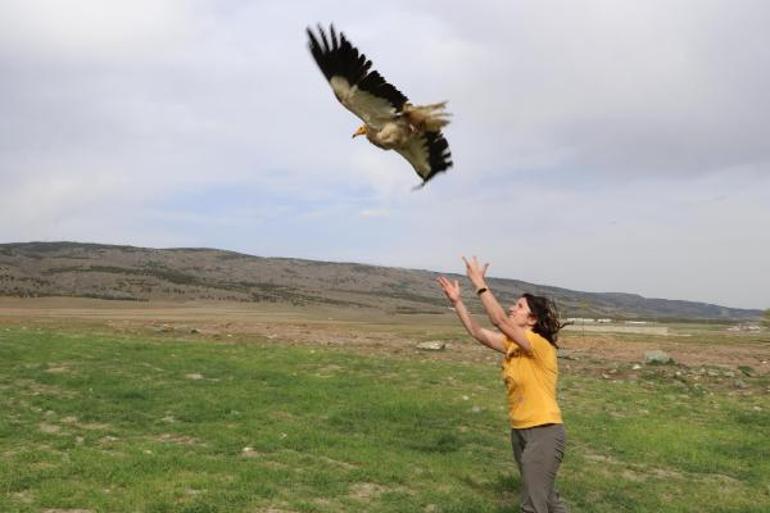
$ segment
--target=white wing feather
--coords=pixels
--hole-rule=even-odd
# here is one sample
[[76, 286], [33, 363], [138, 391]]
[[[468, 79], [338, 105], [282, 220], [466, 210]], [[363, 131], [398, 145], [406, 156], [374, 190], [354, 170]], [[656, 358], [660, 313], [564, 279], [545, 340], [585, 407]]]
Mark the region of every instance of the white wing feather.
[[382, 128], [386, 122], [391, 121], [396, 115], [396, 110], [388, 100], [361, 90], [356, 86], [351, 87], [348, 80], [341, 76], [337, 75], [332, 77], [329, 81], [336, 97], [347, 109], [353, 113], [368, 125], [378, 130]]

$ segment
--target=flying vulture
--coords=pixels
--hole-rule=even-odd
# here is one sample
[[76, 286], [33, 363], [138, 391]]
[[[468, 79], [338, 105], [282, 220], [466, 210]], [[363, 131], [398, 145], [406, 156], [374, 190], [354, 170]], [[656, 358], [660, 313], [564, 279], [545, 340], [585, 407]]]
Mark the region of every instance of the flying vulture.
[[350, 43], [342, 33], [337, 34], [331, 25], [329, 38], [319, 24], [317, 37], [308, 27], [309, 48], [317, 64], [330, 84], [337, 99], [349, 110], [365, 123], [352, 136], [365, 135], [372, 144], [386, 150], [393, 149], [407, 159], [423, 181], [420, 187], [425, 185], [432, 177], [452, 166], [451, 154], [441, 129], [448, 124], [448, 114], [444, 110], [446, 102], [420, 106], [412, 105], [404, 94], [388, 82], [375, 70], [370, 70], [372, 63]]

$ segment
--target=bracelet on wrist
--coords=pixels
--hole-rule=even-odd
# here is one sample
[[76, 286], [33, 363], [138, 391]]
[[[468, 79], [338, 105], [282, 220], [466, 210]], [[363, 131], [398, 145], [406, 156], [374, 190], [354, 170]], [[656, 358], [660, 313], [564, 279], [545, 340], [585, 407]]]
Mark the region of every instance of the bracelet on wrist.
[[476, 294], [480, 296], [483, 293], [488, 291], [488, 288], [486, 287], [482, 287], [476, 290]]

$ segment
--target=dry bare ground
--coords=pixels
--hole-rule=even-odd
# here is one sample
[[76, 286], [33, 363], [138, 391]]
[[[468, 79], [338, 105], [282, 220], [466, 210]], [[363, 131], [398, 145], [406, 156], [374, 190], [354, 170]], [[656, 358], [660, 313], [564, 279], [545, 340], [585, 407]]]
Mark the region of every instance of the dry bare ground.
[[[368, 309], [329, 307], [301, 307], [277, 304], [205, 302], [175, 303], [112, 301], [72, 298], [36, 298], [32, 299], [0, 298], [0, 324], [63, 329], [81, 329], [86, 327], [113, 333], [168, 335], [209, 339], [221, 343], [237, 343], [255, 340], [297, 345], [338, 346], [364, 353], [417, 354], [424, 358], [447, 359], [467, 361], [497, 361], [497, 355], [473, 342], [459, 326], [452, 312], [439, 315], [394, 315]], [[664, 350], [678, 363], [688, 367], [721, 367], [726, 370], [749, 367], [755, 376], [770, 374], [770, 335], [768, 331], [740, 333], [728, 332], [726, 326], [679, 325], [672, 329], [636, 333], [629, 329], [594, 331], [573, 327], [563, 332], [561, 346], [565, 357], [562, 366], [568, 371], [597, 373], [622, 365], [643, 363], [645, 351]], [[447, 350], [430, 352], [418, 350], [416, 344], [430, 340], [440, 340], [447, 345]]]

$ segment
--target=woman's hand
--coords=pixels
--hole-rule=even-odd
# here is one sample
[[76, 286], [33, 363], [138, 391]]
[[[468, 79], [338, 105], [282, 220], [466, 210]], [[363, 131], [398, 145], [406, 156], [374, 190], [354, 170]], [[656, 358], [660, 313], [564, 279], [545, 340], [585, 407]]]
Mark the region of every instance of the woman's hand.
[[460, 299], [460, 288], [458, 280], [451, 281], [444, 277], [441, 276], [436, 279], [438, 283], [447, 297], [453, 305], [457, 303]]
[[476, 256], [473, 256], [470, 261], [463, 256], [462, 258], [466, 265], [466, 273], [476, 289], [478, 289], [486, 287], [485, 278], [485, 274], [489, 266], [488, 262], [482, 266], [478, 261]]

